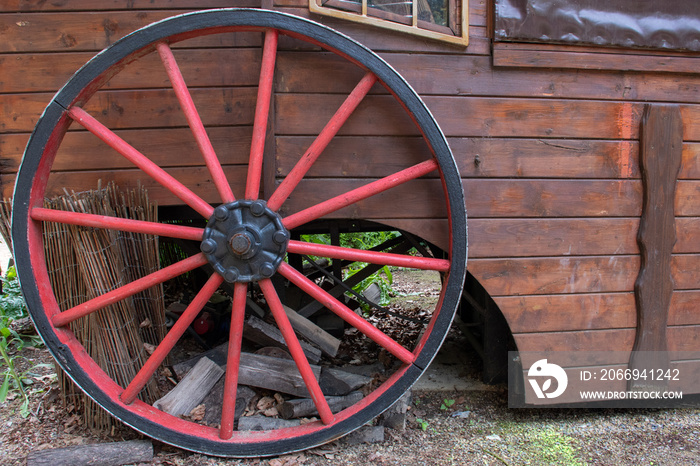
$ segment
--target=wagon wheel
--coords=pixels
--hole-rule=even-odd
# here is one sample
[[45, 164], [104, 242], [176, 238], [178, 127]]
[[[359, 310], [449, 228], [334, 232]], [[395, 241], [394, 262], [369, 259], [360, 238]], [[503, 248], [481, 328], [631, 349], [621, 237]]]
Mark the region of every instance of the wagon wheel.
[[[392, 405], [421, 375], [435, 355], [449, 329], [461, 291], [466, 265], [466, 217], [460, 178], [444, 136], [418, 96], [396, 72], [375, 54], [343, 35], [308, 20], [264, 10], [228, 9], [181, 15], [143, 28], [115, 43], [77, 72], [46, 108], [31, 137], [17, 179], [14, 204], [13, 235], [17, 269], [32, 318], [51, 352], [71, 378], [93, 399], [121, 421], [154, 438], [190, 450], [216, 455], [241, 456], [274, 455], [322, 444], [358, 428]], [[253, 30], [263, 32], [265, 37], [245, 195], [237, 200], [214, 151], [168, 44], [205, 35]], [[114, 133], [82, 108], [101, 86], [131, 62], [149, 54], [159, 54], [222, 202], [217, 206], [208, 203]], [[269, 199], [259, 199], [264, 142], [277, 50], [277, 39], [284, 35], [322, 47], [357, 65], [366, 74]], [[52, 164], [65, 133], [72, 123], [82, 126], [107, 143], [208, 221], [206, 228], [131, 220], [46, 209], [43, 205]], [[376, 82], [388, 90], [415, 122], [429, 149], [426, 160], [327, 200], [284, 216], [281, 208], [334, 135]], [[42, 225], [46, 221], [198, 241], [202, 252], [70, 309], [60, 309], [53, 292], [43, 252]], [[290, 239], [290, 232], [310, 222], [425, 175], [440, 176], [447, 211], [449, 247], [444, 259], [315, 244]], [[296, 427], [264, 432], [239, 432], [234, 428], [233, 409], [235, 403], [243, 317], [250, 283], [258, 284], [320, 414], [320, 420]], [[127, 387], [119, 386], [89, 357], [67, 324], [103, 307], [203, 265], [215, 270], [194, 300]], [[404, 347], [351, 310], [285, 261], [286, 253], [437, 271], [443, 278], [438, 303], [415, 347]], [[281, 304], [271, 278], [278, 274], [324, 305], [400, 361], [399, 369], [358, 403], [338, 413], [331, 413]], [[226, 281], [234, 288], [228, 359], [221, 427], [206, 426], [171, 416], [136, 398], [207, 300]]]

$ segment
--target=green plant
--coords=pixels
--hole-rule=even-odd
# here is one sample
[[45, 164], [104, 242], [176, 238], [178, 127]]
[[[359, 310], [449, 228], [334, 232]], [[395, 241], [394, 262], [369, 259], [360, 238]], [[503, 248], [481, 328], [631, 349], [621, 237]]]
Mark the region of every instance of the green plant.
[[14, 266], [9, 267], [5, 277], [1, 278], [2, 284], [2, 295], [0, 295], [0, 326], [4, 328], [8, 327], [10, 322], [27, 316], [27, 310], [16, 273]]
[[418, 418], [417, 417], [416, 422], [423, 431], [427, 431], [428, 425], [429, 425], [428, 422], [420, 418]]
[[[340, 246], [350, 248], [368, 250], [398, 236], [400, 234], [395, 231], [373, 231], [369, 232], [340, 233]], [[392, 292], [393, 274], [388, 266], [384, 266], [379, 270], [352, 287], [354, 292], [360, 294], [364, 292], [372, 283], [376, 283], [379, 287], [380, 291], [380, 300], [377, 304], [384, 306], [388, 305], [390, 301], [389, 297]], [[318, 244], [331, 244], [330, 235], [326, 234], [310, 234], [301, 236], [302, 241], [310, 242]], [[345, 269], [343, 278], [347, 279], [364, 269], [368, 265], [365, 263], [354, 263]], [[362, 304], [363, 311], [369, 311], [368, 306]]]
[[37, 346], [41, 344], [39, 337], [34, 335], [21, 335], [11, 328], [11, 323], [16, 320], [27, 316], [27, 309], [21, 291], [14, 267], [10, 267], [6, 275], [2, 280], [2, 294], [0, 298], [0, 362], [5, 368], [2, 374], [3, 380], [0, 390], [0, 402], [4, 402], [12, 392], [18, 393], [22, 398], [20, 412], [23, 417], [29, 416], [29, 399], [26, 387], [34, 382], [28, 377], [37, 375], [30, 371], [44, 365], [36, 365], [22, 372], [18, 371], [16, 362], [21, 358], [17, 354], [26, 346]]
[[453, 399], [444, 399], [443, 402], [440, 407], [441, 410], [445, 410], [449, 409], [455, 404], [455, 400]]

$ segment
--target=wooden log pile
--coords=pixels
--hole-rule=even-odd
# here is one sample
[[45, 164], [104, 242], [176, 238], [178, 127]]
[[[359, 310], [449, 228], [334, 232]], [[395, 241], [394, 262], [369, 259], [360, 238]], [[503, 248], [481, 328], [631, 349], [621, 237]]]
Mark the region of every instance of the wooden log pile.
[[[235, 418], [238, 430], [266, 430], [297, 425], [305, 419], [319, 416], [316, 408], [300, 375], [298, 368], [287, 351], [287, 346], [277, 327], [258, 317], [261, 309], [251, 309], [245, 320], [244, 343], [239, 365], [237, 400]], [[187, 360], [174, 365], [172, 369], [179, 382], [169, 393], [156, 403], [156, 407], [172, 414], [191, 418], [195, 413], [193, 408], [199, 409], [203, 406], [203, 415], [197, 419], [208, 425], [219, 426], [223, 391], [223, 375], [226, 371], [228, 343], [224, 343]], [[336, 413], [360, 401], [364, 396], [361, 389], [372, 381], [371, 377], [355, 374], [338, 368], [319, 366], [322, 354], [336, 354], [340, 341], [292, 309], [287, 307], [286, 311], [299, 338], [313, 373], [327, 398], [331, 410]]]

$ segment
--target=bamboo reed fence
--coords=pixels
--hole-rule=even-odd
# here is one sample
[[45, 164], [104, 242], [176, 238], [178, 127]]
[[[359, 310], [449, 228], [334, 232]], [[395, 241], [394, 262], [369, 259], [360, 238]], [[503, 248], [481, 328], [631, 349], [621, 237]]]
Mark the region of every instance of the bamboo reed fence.
[[[158, 238], [149, 235], [44, 222], [45, 253], [49, 275], [60, 310], [65, 310], [160, 269]], [[93, 313], [70, 324], [71, 328], [86, 350], [107, 374], [122, 387], [128, 385], [147, 358], [149, 346], [158, 344], [166, 334], [166, 326], [163, 287], [159, 285]], [[158, 222], [157, 206], [149, 201], [146, 190], [141, 187], [124, 193], [112, 182], [103, 189], [69, 194], [46, 200], [45, 204], [48, 208]], [[61, 374], [62, 393], [67, 406], [73, 405], [83, 415], [86, 426], [107, 431], [115, 424], [112, 417], [76, 388], [65, 375]], [[138, 397], [151, 404], [161, 396], [156, 381], [152, 379]], [[4, 219], [9, 219], [9, 203], [5, 202], [0, 212]]]

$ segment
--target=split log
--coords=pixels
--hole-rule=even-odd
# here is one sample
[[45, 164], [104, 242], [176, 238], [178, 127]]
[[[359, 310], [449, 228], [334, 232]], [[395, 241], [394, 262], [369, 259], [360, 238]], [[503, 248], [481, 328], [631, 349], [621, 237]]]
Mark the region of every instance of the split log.
[[175, 416], [188, 414], [201, 403], [216, 383], [224, 373], [223, 369], [209, 358], [203, 357], [197, 363], [178, 384], [176, 387], [163, 397], [156, 401], [153, 406], [163, 411]]
[[78, 466], [98, 464], [104, 466], [118, 466], [137, 463], [150, 463], [153, 459], [153, 447], [151, 441], [145, 440], [130, 441], [83, 445], [72, 446], [63, 448], [51, 449], [31, 452], [27, 457], [27, 466]]
[[256, 350], [254, 354], [266, 356], [293, 361], [293, 358], [290, 353], [286, 350], [278, 347], [272, 346], [267, 346]]
[[[289, 419], [306, 417], [319, 415], [312, 399], [308, 398], [298, 399], [289, 400], [277, 406], [278, 412], [283, 419]], [[364, 397], [361, 392], [356, 391], [344, 396], [330, 396], [326, 397], [329, 407], [334, 414], [358, 402]]]
[[[243, 337], [251, 342], [266, 346], [273, 346], [286, 349], [287, 345], [280, 331], [274, 326], [254, 316], [249, 316], [245, 321]], [[300, 341], [301, 346], [310, 363], [317, 364], [321, 358], [321, 351], [304, 341]]]
[[254, 301], [249, 297], [248, 296], [246, 300], [247, 308], [248, 309], [249, 309], [256, 314], [259, 318], [263, 318], [265, 315], [265, 311]]
[[[220, 425], [222, 412], [224, 387], [225, 387], [225, 378], [222, 377], [201, 403], [205, 405], [205, 414], [203, 420], [204, 423], [211, 426], [216, 426]], [[246, 386], [239, 385], [237, 389], [234, 413], [234, 420], [238, 420], [241, 417], [247, 406], [256, 394], [252, 389]]]
[[330, 334], [306, 318], [297, 313], [296, 311], [284, 305], [285, 311], [294, 330], [311, 342], [320, 348], [322, 352], [332, 357], [336, 357], [341, 341]]
[[228, 342], [211, 349], [192, 358], [174, 365], [172, 368], [177, 376], [182, 379], [201, 359], [206, 357], [220, 366], [225, 366], [227, 361]]
[[[238, 384], [247, 385], [302, 397], [308, 397], [309, 393], [296, 365], [293, 361], [266, 356], [247, 353], [241, 353]], [[320, 378], [321, 368], [316, 365], [310, 365], [313, 373], [317, 380]]]
[[384, 426], [369, 426], [365, 425], [344, 437], [343, 442], [346, 446], [350, 446], [364, 443], [371, 444], [384, 442]]
[[[241, 354], [238, 384], [272, 390], [301, 397], [308, 397], [309, 394], [294, 361], [243, 352]], [[196, 357], [173, 366], [173, 369], [179, 377], [188, 372], [189, 368], [205, 357], [225, 368], [228, 343], [225, 343]], [[311, 368], [317, 380], [320, 379], [321, 367], [312, 363]]]
[[342, 396], [359, 389], [370, 382], [373, 378], [344, 371], [340, 369], [324, 367], [322, 369], [319, 384], [323, 393], [330, 396]]
[[249, 416], [240, 418], [238, 424], [238, 431], [265, 431], [289, 427], [300, 426], [300, 420], [289, 420], [260, 416]]
[[388, 409], [379, 416], [377, 423], [382, 426], [391, 428], [400, 431], [404, 431], [406, 427], [406, 421], [407, 413], [411, 400], [411, 391], [409, 390]]

